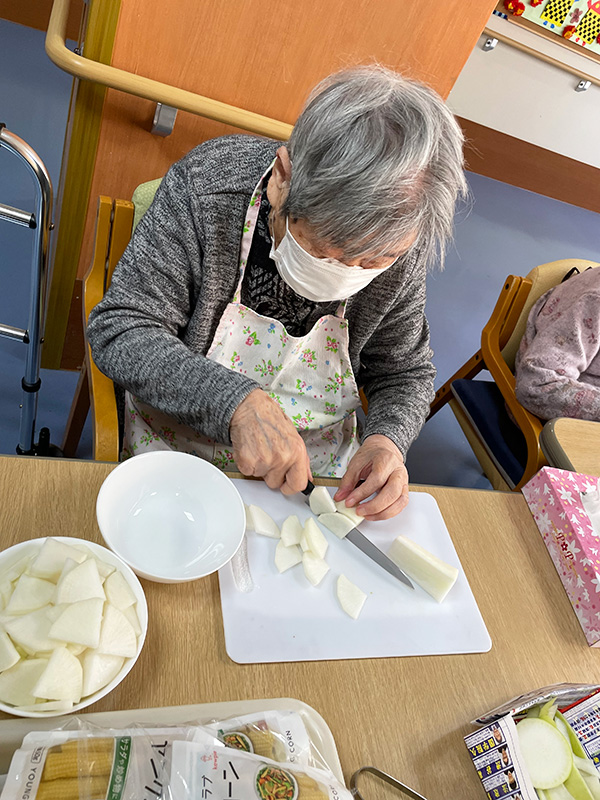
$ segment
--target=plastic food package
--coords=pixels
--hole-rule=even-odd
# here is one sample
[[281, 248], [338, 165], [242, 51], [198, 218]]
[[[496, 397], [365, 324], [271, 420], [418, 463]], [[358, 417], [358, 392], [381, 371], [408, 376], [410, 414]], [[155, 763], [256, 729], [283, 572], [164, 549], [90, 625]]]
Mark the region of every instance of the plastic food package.
[[[29, 733], [14, 755], [0, 800], [118, 800], [191, 800], [196, 797], [218, 800], [217, 789], [209, 795], [196, 788], [202, 783], [202, 768], [208, 763], [225, 765], [218, 774], [223, 774], [241, 758], [238, 774], [244, 776], [244, 786], [260, 774], [262, 796], [270, 800], [335, 797], [342, 799], [346, 790], [340, 785], [311, 740], [301, 714], [291, 711], [272, 710], [202, 724], [194, 723], [169, 727], [134, 726], [122, 729], [103, 729], [73, 718], [61, 729]], [[286, 781], [297, 788], [304, 787], [304, 794], [285, 795]], [[237, 800], [236, 794], [228, 794], [231, 788], [220, 780], [223, 799]], [[240, 799], [257, 796], [258, 788], [250, 795], [242, 793]], [[327, 786], [335, 786], [334, 794], [329, 794]], [[187, 743], [191, 749], [177, 749]]]
[[232, 754], [229, 750], [213, 748], [196, 743], [179, 741], [174, 743], [171, 788], [173, 800], [189, 800], [199, 798], [210, 800], [246, 800], [251, 797], [260, 800], [351, 800], [352, 794], [336, 780], [332, 774], [323, 770], [291, 764], [282, 765], [271, 760], [246, 752]]

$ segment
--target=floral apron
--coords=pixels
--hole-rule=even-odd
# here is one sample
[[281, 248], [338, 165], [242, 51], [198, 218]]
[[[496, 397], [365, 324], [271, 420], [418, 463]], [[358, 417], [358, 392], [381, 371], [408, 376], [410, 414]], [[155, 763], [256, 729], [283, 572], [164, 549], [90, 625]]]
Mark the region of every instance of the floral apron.
[[[226, 308], [206, 357], [254, 380], [281, 408], [293, 422], [305, 443], [314, 476], [341, 477], [359, 446], [356, 413], [360, 400], [357, 386], [350, 362], [348, 324], [344, 317], [346, 301], [341, 302], [335, 314], [321, 317], [306, 336], [291, 337], [279, 321], [258, 314], [241, 303], [242, 283], [258, 214], [263, 183], [269, 168], [254, 190], [249, 206], [241, 244], [239, 281], [233, 299]], [[123, 458], [153, 450], [176, 450], [200, 456], [222, 469], [235, 470], [232, 447], [198, 434], [189, 427], [145, 404], [127, 392]]]

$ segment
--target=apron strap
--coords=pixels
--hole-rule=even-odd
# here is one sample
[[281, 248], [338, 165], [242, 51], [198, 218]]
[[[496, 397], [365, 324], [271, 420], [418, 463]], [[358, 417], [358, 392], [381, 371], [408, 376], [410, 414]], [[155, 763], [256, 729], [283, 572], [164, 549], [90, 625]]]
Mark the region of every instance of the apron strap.
[[239, 281], [233, 299], [233, 303], [239, 303], [241, 299], [241, 294], [242, 284], [252, 243], [252, 241], [260, 208], [263, 185], [265, 178], [272, 169], [276, 160], [274, 158], [259, 180], [252, 194], [245, 218], [241, 244], [239, 270]]

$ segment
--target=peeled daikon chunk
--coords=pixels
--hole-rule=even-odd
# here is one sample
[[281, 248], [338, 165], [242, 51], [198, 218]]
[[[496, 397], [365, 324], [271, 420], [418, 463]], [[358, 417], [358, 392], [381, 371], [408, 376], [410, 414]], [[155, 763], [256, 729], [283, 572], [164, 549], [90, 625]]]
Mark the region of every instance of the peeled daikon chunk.
[[31, 705], [17, 706], [17, 710], [25, 712], [67, 712], [71, 710], [74, 705], [72, 701], [53, 701], [41, 702]]
[[122, 610], [123, 614], [132, 626], [136, 635], [137, 636], [141, 635], [142, 632], [137, 611], [135, 604], [134, 606], [130, 606]]
[[340, 575], [337, 580], [336, 589], [337, 597], [342, 608], [352, 619], [357, 619], [367, 598], [367, 594], [354, 584], [345, 575]]
[[300, 544], [300, 541], [302, 537], [303, 529], [301, 523], [296, 515], [293, 515], [286, 518], [281, 529], [281, 539], [285, 547], [289, 547]]
[[441, 604], [458, 578], [458, 569], [444, 562], [408, 538], [401, 535], [392, 544], [387, 555], [413, 580]]
[[312, 512], [317, 516], [324, 513], [333, 513], [337, 510], [335, 504], [326, 486], [317, 486], [311, 493], [309, 497], [309, 505]]
[[110, 655], [99, 653], [95, 650], [89, 650], [83, 658], [83, 688], [82, 693], [84, 697], [94, 693], [98, 691], [108, 684], [118, 673], [121, 669], [125, 659], [121, 656]]
[[31, 560], [32, 560], [32, 556], [23, 556], [15, 562], [8, 568], [5, 571], [2, 575], [2, 581], [12, 582], [16, 580], [27, 570]]
[[44, 671], [48, 663], [48, 659], [32, 659], [20, 661], [12, 667], [6, 670], [0, 674], [0, 701], [17, 706], [34, 704], [36, 699], [33, 693], [33, 689], [39, 678]]
[[95, 559], [91, 558], [84, 561], [66, 573], [63, 573], [57, 585], [55, 599], [56, 604], [67, 603], [74, 603], [93, 598], [105, 599], [105, 595]]
[[20, 614], [29, 612], [48, 605], [55, 591], [55, 586], [52, 582], [24, 574], [22, 574], [18, 580], [9, 602], [6, 607], [5, 611], [9, 614]]
[[123, 613], [108, 603], [105, 608], [97, 649], [99, 653], [127, 657], [132, 657], [136, 655], [137, 649], [137, 638], [132, 626]]
[[78, 658], [65, 647], [59, 647], [54, 650], [46, 667], [32, 690], [33, 696], [49, 700], [62, 700], [77, 703], [81, 699], [83, 675], [82, 666]]
[[115, 571], [105, 580], [104, 589], [108, 602], [120, 610], [122, 610], [136, 603], [136, 598], [127, 581], [121, 572]]
[[45, 607], [24, 615], [15, 617], [4, 625], [5, 629], [15, 644], [24, 648], [26, 652], [31, 653], [49, 651], [65, 642], [58, 642], [49, 636], [52, 624], [47, 615], [47, 611]]
[[275, 553], [275, 564], [279, 572], [281, 573], [294, 566], [302, 562], [302, 553], [300, 549], [297, 545], [286, 547], [281, 539], [277, 545]]
[[250, 505], [244, 504], [245, 512], [246, 524], [245, 528], [246, 532], [255, 532], [254, 522]]
[[345, 500], [341, 501], [336, 501], [335, 504], [337, 511], [341, 514], [345, 516], [349, 519], [354, 523], [354, 527], [357, 527], [360, 523], [364, 521], [364, 517], [358, 515], [354, 507], [347, 507], [345, 504]]
[[116, 568], [110, 564], [107, 563], [96, 558], [95, 560], [100, 578], [104, 580], [109, 576], [114, 573]]
[[49, 632], [50, 637], [65, 641], [70, 643], [83, 645], [94, 648], [98, 646], [104, 602], [99, 598], [92, 598], [67, 605], [61, 615], [51, 625]]
[[318, 558], [314, 553], [308, 551], [303, 554], [302, 560], [304, 572], [308, 580], [313, 586], [317, 586], [319, 584], [330, 569], [329, 565], [322, 559]]
[[335, 513], [327, 513], [319, 515], [318, 520], [322, 524], [332, 532], [339, 538], [342, 539], [352, 530], [356, 527], [349, 517], [337, 512]]
[[57, 581], [63, 568], [65, 561], [69, 558], [79, 563], [85, 560], [86, 554], [81, 552], [76, 548], [53, 538], [48, 538], [41, 547], [37, 556], [31, 564], [29, 568], [30, 575], [50, 580]]
[[8, 669], [16, 664], [20, 660], [20, 656], [6, 632], [0, 630], [0, 673]]
[[328, 549], [328, 543], [324, 535], [312, 517], [309, 517], [306, 522], [304, 528], [304, 535], [308, 549], [311, 552], [320, 559], [323, 559]]
[[280, 538], [280, 532], [278, 527], [271, 517], [262, 509], [258, 506], [254, 505], [250, 505], [249, 510], [252, 521], [253, 528], [256, 533], [272, 538]]

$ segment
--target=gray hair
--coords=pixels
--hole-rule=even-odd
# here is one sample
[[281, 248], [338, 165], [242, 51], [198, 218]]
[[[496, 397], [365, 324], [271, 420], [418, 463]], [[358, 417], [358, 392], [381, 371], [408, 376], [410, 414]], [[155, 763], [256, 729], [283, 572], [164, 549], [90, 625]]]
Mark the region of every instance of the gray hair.
[[313, 91], [295, 125], [288, 144], [292, 165], [291, 183], [282, 211], [292, 218], [302, 219], [310, 226], [318, 240], [340, 249], [345, 261], [376, 254], [386, 255], [410, 235], [417, 235], [414, 245], [429, 266], [443, 263], [447, 243], [452, 237], [455, 207], [458, 198], [467, 196], [467, 186], [463, 170], [463, 133], [449, 109], [432, 89], [416, 81], [407, 79], [381, 66], [362, 66], [336, 73], [323, 80]]

